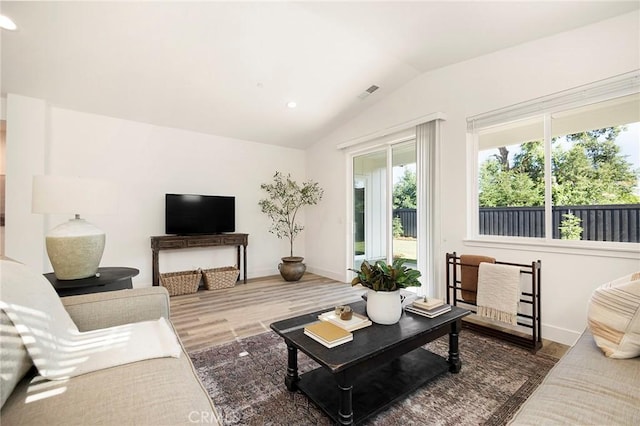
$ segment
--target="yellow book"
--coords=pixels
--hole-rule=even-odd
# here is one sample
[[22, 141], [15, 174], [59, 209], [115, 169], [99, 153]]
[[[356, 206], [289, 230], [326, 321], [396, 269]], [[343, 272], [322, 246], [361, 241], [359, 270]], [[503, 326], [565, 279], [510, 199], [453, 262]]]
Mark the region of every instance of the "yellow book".
[[344, 340], [352, 336], [352, 333], [330, 322], [324, 321], [319, 321], [321, 322], [314, 323], [305, 327], [305, 332], [310, 333], [322, 339], [328, 343], [332, 343], [337, 341]]

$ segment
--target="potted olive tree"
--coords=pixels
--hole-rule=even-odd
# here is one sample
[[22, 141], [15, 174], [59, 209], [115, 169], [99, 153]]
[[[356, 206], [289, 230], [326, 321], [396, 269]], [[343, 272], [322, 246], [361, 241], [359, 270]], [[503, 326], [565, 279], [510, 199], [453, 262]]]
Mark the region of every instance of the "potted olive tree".
[[258, 202], [262, 212], [266, 214], [272, 221], [269, 231], [279, 238], [288, 238], [290, 245], [290, 255], [283, 258], [278, 267], [281, 275], [286, 281], [298, 281], [306, 271], [306, 266], [303, 262], [303, 257], [293, 255], [293, 246], [295, 237], [305, 228], [297, 222], [299, 210], [303, 207], [317, 204], [322, 198], [324, 191], [317, 182], [307, 181], [300, 184], [291, 179], [290, 174], [285, 175], [276, 171], [272, 183], [262, 184], [260, 188], [267, 192], [267, 198], [262, 199]]
[[362, 264], [360, 270], [348, 269], [356, 272], [357, 276], [353, 278], [351, 285], [361, 285], [369, 289], [367, 295], [367, 314], [373, 322], [386, 325], [394, 324], [399, 321], [402, 311], [400, 289], [410, 287], [417, 287], [421, 286], [419, 279], [421, 273], [417, 270], [404, 266], [405, 259], [397, 258], [390, 266], [383, 260], [377, 261], [372, 265], [365, 260]]

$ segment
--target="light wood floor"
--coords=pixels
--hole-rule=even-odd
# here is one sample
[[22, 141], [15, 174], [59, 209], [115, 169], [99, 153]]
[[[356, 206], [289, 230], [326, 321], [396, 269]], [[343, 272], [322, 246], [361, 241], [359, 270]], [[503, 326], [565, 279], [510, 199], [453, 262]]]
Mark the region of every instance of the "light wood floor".
[[171, 319], [187, 351], [192, 351], [222, 344], [267, 331], [272, 322], [321, 309], [330, 309], [337, 305], [352, 303], [362, 299], [363, 289], [352, 288], [350, 284], [342, 283], [307, 272], [299, 282], [286, 282], [280, 276], [266, 277], [248, 280], [247, 285], [240, 282], [232, 288], [208, 291], [201, 290], [194, 294], [171, 297]]
[[[299, 282], [286, 282], [279, 275], [248, 280], [247, 284], [238, 283], [232, 288], [208, 291], [201, 290], [194, 294], [171, 297], [171, 319], [186, 349], [190, 352], [234, 341], [270, 330], [269, 326], [272, 322], [321, 309], [330, 309], [338, 305], [353, 303], [360, 300], [364, 291], [360, 288], [354, 288], [349, 284], [339, 282], [307, 272]], [[568, 346], [544, 340], [541, 352], [559, 358], [566, 352]]]

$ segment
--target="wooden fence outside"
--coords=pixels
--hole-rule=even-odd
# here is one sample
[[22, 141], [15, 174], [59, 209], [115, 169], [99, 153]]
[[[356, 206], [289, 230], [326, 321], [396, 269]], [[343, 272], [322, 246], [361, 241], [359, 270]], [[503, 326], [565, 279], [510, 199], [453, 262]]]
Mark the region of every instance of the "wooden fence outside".
[[[560, 228], [564, 214], [572, 214], [580, 219], [580, 225], [582, 229], [581, 240], [598, 241], [631, 242], [636, 243], [640, 242], [640, 204], [628, 204], [624, 205], [566, 206], [552, 206], [553, 232], [553, 239], [561, 239]], [[544, 238], [545, 222], [544, 207], [488, 207], [479, 209], [479, 231], [481, 235], [491, 235], [530, 237]], [[417, 237], [416, 209], [395, 209], [392, 216], [400, 218], [405, 237]]]
[[393, 217], [399, 217], [401, 221], [403, 232], [405, 237], [417, 238], [417, 220], [416, 209], [406, 208], [399, 209], [393, 209]]
[[[582, 229], [581, 240], [596, 241], [631, 242], [640, 242], [640, 204], [624, 205], [565, 206], [552, 206], [552, 227], [554, 239], [561, 239], [561, 234], [559, 228], [565, 214], [572, 214], [580, 219], [580, 225]], [[544, 217], [544, 207], [494, 207], [490, 208], [480, 208], [479, 229], [481, 235], [496, 235], [530, 237], [544, 237], [545, 222]]]

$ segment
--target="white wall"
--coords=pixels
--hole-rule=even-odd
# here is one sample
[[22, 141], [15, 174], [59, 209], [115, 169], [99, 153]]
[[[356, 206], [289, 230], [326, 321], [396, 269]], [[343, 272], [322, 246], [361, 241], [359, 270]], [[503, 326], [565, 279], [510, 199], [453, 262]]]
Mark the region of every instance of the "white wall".
[[7, 98], [6, 166], [5, 243], [5, 255], [22, 262], [37, 270], [43, 269], [45, 255], [44, 242], [44, 223], [42, 217], [31, 214], [31, 194], [32, 176], [44, 173], [46, 142], [46, 128], [48, 121], [47, 107], [44, 101], [10, 94]]
[[[276, 274], [280, 256], [288, 256], [288, 243], [268, 233], [269, 220], [260, 212], [257, 202], [263, 195], [260, 184], [269, 181], [276, 170], [291, 173], [296, 179], [303, 179], [305, 174], [305, 157], [303, 151], [146, 124], [69, 110], [49, 105], [43, 100], [10, 95], [8, 101], [7, 255], [26, 262], [44, 272], [52, 271], [43, 248], [44, 232], [69, 218], [58, 214], [47, 217], [31, 213], [31, 179], [34, 174], [49, 174], [103, 178], [115, 182], [119, 190], [119, 208], [117, 214], [108, 216], [93, 215], [85, 218], [107, 232], [107, 240], [101, 266], [125, 266], [138, 268], [141, 274], [133, 279], [136, 287], [151, 285], [151, 261], [150, 236], [164, 234], [164, 193], [189, 193], [219, 195], [232, 195], [236, 197], [236, 231], [250, 234], [248, 250], [248, 274], [250, 278]], [[235, 263], [235, 250], [231, 248], [204, 248], [191, 250], [165, 251], [160, 252], [160, 272], [231, 265]], [[296, 239], [295, 253], [304, 257], [304, 233]]]
[[[307, 177], [318, 180], [326, 189], [325, 200], [318, 208], [308, 212], [307, 255], [313, 270], [322, 271], [325, 275], [344, 278], [347, 265], [346, 247], [347, 227], [346, 187], [347, 183], [345, 154], [336, 148], [337, 144], [385, 129], [427, 114], [442, 112], [449, 118], [442, 125], [442, 184], [439, 190], [442, 203], [439, 207], [442, 223], [439, 260], [445, 262], [445, 252], [488, 254], [503, 260], [527, 263], [537, 259], [542, 259], [542, 312], [544, 337], [571, 344], [586, 325], [586, 304], [593, 289], [602, 283], [640, 268], [640, 254], [628, 253], [626, 258], [594, 256], [593, 252], [581, 251], [576, 254], [564, 254], [529, 246], [506, 247], [478, 246], [465, 242], [466, 232], [467, 175], [466, 160], [466, 117], [514, 104], [640, 68], [639, 12], [635, 12], [609, 20], [423, 74], [307, 150], [308, 166]], [[439, 290], [444, 291], [444, 276]]]

